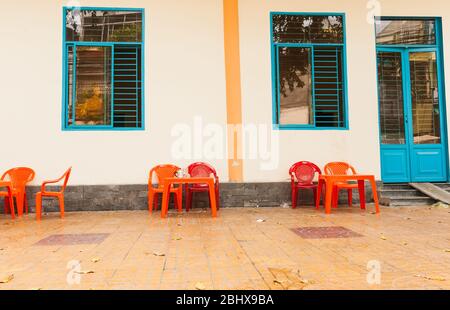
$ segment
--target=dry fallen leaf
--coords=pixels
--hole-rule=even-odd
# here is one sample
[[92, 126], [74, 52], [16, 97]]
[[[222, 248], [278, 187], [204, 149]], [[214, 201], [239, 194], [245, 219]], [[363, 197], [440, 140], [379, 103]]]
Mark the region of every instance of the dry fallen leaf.
[[5, 284], [10, 282], [14, 279], [14, 275], [12, 274], [6, 276], [5, 277], [0, 279], [0, 284]]
[[83, 271], [75, 272], [75, 273], [83, 275], [92, 274], [96, 273], [95, 272], [91, 270], [87, 271]]
[[99, 258], [93, 258], [92, 261], [93, 263], [97, 263], [101, 261], [101, 259]]
[[270, 271], [274, 278], [273, 283], [280, 287], [284, 290], [300, 290], [304, 289], [308, 285], [312, 283], [307, 280], [302, 278], [299, 270], [295, 272], [289, 269], [285, 269], [269, 268], [269, 272]]
[[435, 281], [440, 281], [442, 282], [447, 280], [443, 277], [437, 276], [439, 277], [428, 276], [420, 275], [416, 275], [416, 277], [421, 278], [428, 280]]
[[178, 241], [182, 240], [184, 238], [180, 237], [174, 237], [173, 240]]
[[445, 251], [443, 252], [450, 253], [450, 249], [445, 249], [447, 250], [443, 250]]
[[382, 236], [381, 234], [380, 239], [384, 240], [388, 240], [387, 239], [383, 234]]
[[196, 290], [206, 290], [206, 285], [204, 283], [200, 282], [197, 282], [195, 286]]
[[408, 242], [404, 242], [403, 245], [406, 246], [408, 245]]
[[154, 254], [153, 255], [158, 257], [162, 257], [166, 256], [165, 253], [160, 252], [156, 251], [152, 253]]

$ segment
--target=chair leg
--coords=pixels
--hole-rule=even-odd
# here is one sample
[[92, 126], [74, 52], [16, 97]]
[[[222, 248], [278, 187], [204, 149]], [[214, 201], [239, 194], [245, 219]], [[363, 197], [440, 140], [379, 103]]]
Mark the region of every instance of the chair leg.
[[189, 212], [191, 210], [192, 206], [192, 192], [190, 188], [188, 186], [186, 189], [186, 211]]
[[178, 211], [180, 213], [184, 212], [183, 211], [183, 202], [182, 204], [183, 196], [183, 192], [182, 187], [179, 188], [181, 189], [176, 192], [177, 205]]
[[218, 211], [220, 208], [220, 195], [219, 186], [216, 186], [216, 205]]
[[41, 220], [42, 206], [42, 195], [41, 193], [37, 193], [36, 196], [36, 218], [39, 222]]
[[28, 216], [29, 213], [29, 209], [27, 195], [25, 192], [24, 197], [24, 201], [25, 211]]
[[208, 197], [210, 209], [211, 207], [212, 209], [211, 205], [212, 207], [212, 202], [210, 193], [208, 193]]
[[352, 189], [349, 189], [348, 192], [348, 201], [349, 207], [352, 207], [353, 205], [353, 193]]
[[154, 194], [153, 192], [149, 192], [148, 195], [148, 205], [149, 213], [151, 214], [154, 208]]
[[361, 208], [362, 210], [366, 210], [366, 201], [365, 188], [365, 184], [363, 181], [359, 183], [359, 190], [360, 202]]
[[332, 200], [332, 207], [334, 208], [338, 208], [339, 200], [339, 191], [338, 187], [335, 186], [333, 189]]
[[7, 196], [5, 196], [4, 201], [4, 211], [5, 215], [9, 213], [10, 211], [10, 198]]
[[61, 219], [64, 219], [65, 211], [64, 197], [65, 196], [61, 195], [58, 197], [60, 205], [60, 209]]
[[325, 184], [321, 181], [319, 181], [318, 188], [317, 188], [316, 205], [316, 209], [318, 210], [320, 209], [320, 205], [322, 193], [324, 185]]
[[314, 198], [314, 204], [317, 200], [317, 195], [318, 191], [317, 188], [313, 188], [313, 198], [314, 196], [313, 200]]
[[292, 188], [292, 208], [295, 209], [297, 208], [298, 194], [298, 189], [296, 188]]

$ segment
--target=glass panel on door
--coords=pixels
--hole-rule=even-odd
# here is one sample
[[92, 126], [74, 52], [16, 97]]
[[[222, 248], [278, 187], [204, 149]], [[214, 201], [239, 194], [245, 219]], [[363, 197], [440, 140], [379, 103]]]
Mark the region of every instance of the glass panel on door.
[[411, 91], [411, 99], [413, 118], [413, 122], [414, 144], [441, 144], [440, 107], [436, 56], [436, 52], [412, 52], [409, 57], [410, 65]]
[[405, 136], [404, 109], [403, 80], [402, 60], [401, 53], [397, 52], [378, 52], [378, 72], [379, 90], [380, 112], [380, 118], [381, 136], [382, 144], [393, 145], [406, 143]]

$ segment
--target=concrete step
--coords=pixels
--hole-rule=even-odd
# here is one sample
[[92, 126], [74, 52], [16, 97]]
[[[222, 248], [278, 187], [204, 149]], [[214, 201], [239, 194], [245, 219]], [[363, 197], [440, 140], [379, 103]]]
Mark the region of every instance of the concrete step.
[[[436, 201], [418, 190], [412, 187], [408, 184], [383, 184], [379, 189], [380, 196], [380, 200], [381, 204], [389, 206], [425, 206], [434, 204]], [[450, 185], [448, 185], [449, 189], [450, 191]]]
[[409, 190], [413, 189], [410, 185], [405, 183], [406, 184], [384, 184], [379, 187], [379, 191], [388, 190]]
[[382, 201], [385, 202], [387, 201], [389, 206], [395, 207], [408, 206], [412, 207], [417, 206], [430, 206], [436, 203], [437, 202], [433, 199], [426, 197], [417, 197], [412, 196], [408, 197], [392, 197], [388, 198], [384, 197]]
[[419, 191], [414, 189], [400, 189], [402, 190], [388, 189], [390, 190], [384, 189], [386, 190], [381, 190], [380, 193], [382, 197], [417, 197], [428, 198], [426, 195]]

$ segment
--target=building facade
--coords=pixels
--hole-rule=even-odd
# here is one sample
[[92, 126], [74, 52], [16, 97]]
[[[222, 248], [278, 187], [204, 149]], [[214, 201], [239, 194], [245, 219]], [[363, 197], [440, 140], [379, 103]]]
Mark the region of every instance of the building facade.
[[288, 170], [293, 163], [303, 160], [315, 162], [320, 168], [330, 161], [348, 161], [360, 171], [376, 175], [379, 181], [399, 183], [416, 182], [446, 182], [449, 178], [449, 162], [446, 100], [449, 96], [445, 82], [450, 80], [450, 50], [446, 45], [450, 27], [450, 4], [443, 0], [431, 0], [426, 3], [408, 0], [349, 0], [345, 1], [259, 0], [136, 0], [130, 1], [106, 0], [62, 1], [35, 1], [5, 2], [0, 13], [1, 125], [4, 137], [0, 166], [2, 172], [13, 166], [31, 166], [37, 171], [36, 186], [43, 179], [53, 178], [70, 166], [75, 167], [70, 184], [76, 186], [146, 184], [149, 170], [157, 164], [172, 163], [184, 167], [195, 161], [205, 161], [214, 164], [223, 182], [246, 184], [289, 181]]

